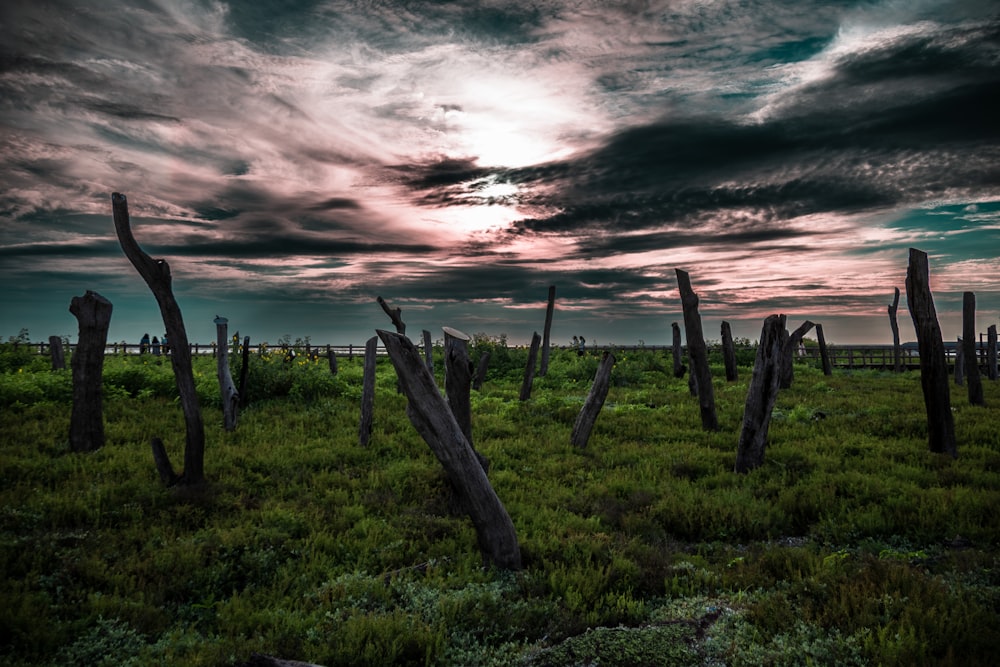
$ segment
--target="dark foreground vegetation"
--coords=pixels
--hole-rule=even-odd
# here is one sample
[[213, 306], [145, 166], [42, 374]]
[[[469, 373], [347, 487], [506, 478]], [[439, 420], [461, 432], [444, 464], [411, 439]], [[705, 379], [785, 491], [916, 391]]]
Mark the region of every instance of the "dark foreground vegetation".
[[475, 448], [490, 459], [489, 478], [516, 525], [525, 567], [516, 573], [483, 569], [473, 525], [458, 510], [439, 464], [408, 420], [389, 360], [379, 358], [373, 434], [367, 448], [358, 446], [362, 361], [341, 359], [336, 377], [323, 359], [251, 356], [249, 401], [234, 432], [223, 431], [214, 359], [195, 359], [195, 379], [206, 422], [205, 489], [166, 489], [159, 481], [148, 442], [157, 435], [179, 459], [185, 428], [168, 360], [150, 355], [107, 358], [104, 371], [106, 446], [91, 454], [69, 453], [70, 371], [48, 371], [48, 361], [23, 346], [0, 345], [0, 661], [9, 665], [239, 665], [255, 652], [327, 665], [992, 665], [1000, 647], [1000, 383], [984, 382], [986, 408], [969, 405], [962, 390], [951, 391], [959, 458], [930, 454], [918, 372], [837, 371], [831, 376], [799, 363], [793, 385], [779, 394], [764, 466], [744, 476], [732, 472], [752, 357], [743, 359], [738, 382], [726, 383], [720, 356], [711, 356], [720, 431], [704, 432], [686, 378], [674, 379], [667, 352], [620, 352], [607, 400], [585, 449], [568, 444], [600, 357], [557, 350], [526, 402], [517, 400], [527, 353], [479, 336], [470, 356], [492, 347], [491, 371], [481, 391], [472, 393]]

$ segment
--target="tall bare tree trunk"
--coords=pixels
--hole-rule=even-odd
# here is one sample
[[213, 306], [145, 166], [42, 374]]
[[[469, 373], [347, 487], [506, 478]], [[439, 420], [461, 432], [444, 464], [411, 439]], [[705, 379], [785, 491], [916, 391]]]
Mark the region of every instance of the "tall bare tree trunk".
[[893, 348], [894, 372], [902, 372], [903, 369], [899, 330], [897, 318], [897, 313], [900, 296], [900, 291], [897, 286], [894, 290], [894, 298], [892, 303], [888, 307], [888, 315], [893, 336]]
[[521, 569], [521, 557], [515, 529], [509, 515], [493, 489], [479, 460], [424, 364], [420, 360], [418, 351], [405, 336], [378, 329], [377, 333], [385, 345], [408, 400], [407, 415], [443, 466], [450, 482], [459, 492], [476, 529], [480, 549], [485, 561], [503, 569], [516, 570]]
[[699, 300], [692, 288], [688, 273], [679, 269], [675, 269], [683, 310], [688, 352], [691, 363], [691, 370], [698, 396], [703, 428], [712, 432], [719, 427], [716, 412], [711, 373], [707, 358], [707, 350], [703, 334], [700, 316], [698, 309]]
[[927, 415], [929, 448], [932, 452], [948, 454], [957, 458], [957, 449], [953, 416], [951, 411], [948, 372], [943, 341], [929, 284], [929, 268], [927, 254], [915, 248], [910, 248], [906, 284], [907, 303], [917, 336], [922, 387]]
[[77, 319], [79, 327], [78, 344], [71, 358], [73, 382], [73, 402], [71, 415], [69, 439], [72, 450], [76, 452], [94, 451], [103, 446], [105, 439], [103, 417], [103, 363], [108, 330], [113, 308], [112, 303], [96, 292], [88, 290], [83, 297], [73, 297], [69, 310]]
[[985, 402], [981, 380], [978, 355], [976, 347], [976, 334], [975, 319], [976, 303], [975, 294], [969, 290], [963, 293], [963, 343], [961, 348], [958, 352], [964, 357], [968, 387], [968, 400], [971, 405], [985, 406]]
[[531, 343], [523, 381], [519, 397], [519, 400], [524, 401], [528, 400], [531, 394], [535, 372], [538, 351], [541, 339], [538, 333], [534, 331]]
[[214, 321], [217, 328], [217, 370], [224, 420], [224, 430], [231, 431], [236, 429], [239, 412], [239, 394], [233, 381], [228, 360], [228, 318], [217, 316]]
[[783, 318], [777, 315], [771, 315], [764, 321], [746, 401], [741, 431], [738, 443], [735, 471], [739, 473], [745, 473], [763, 464], [765, 448], [767, 444], [769, 424], [780, 386], [780, 373], [783, 350], [783, 338], [782, 333], [785, 329]]
[[728, 321], [721, 322], [721, 333], [722, 349], [725, 367], [726, 379], [731, 382], [738, 380], [738, 373], [731, 327]]
[[361, 415], [359, 427], [359, 442], [362, 447], [368, 446], [373, 428], [373, 418], [375, 391], [377, 352], [378, 336], [373, 336], [366, 342], [363, 364], [363, 390], [361, 408]]
[[832, 376], [832, 367], [826, 343], [822, 325], [816, 323], [817, 339], [820, 352], [823, 372], [825, 376]]
[[611, 373], [616, 359], [609, 351], [605, 351], [596, 373], [592, 387], [576, 420], [571, 435], [571, 445], [582, 449], [586, 447], [593, 427], [606, 399], [609, 390]]
[[159, 306], [170, 345], [170, 356], [185, 421], [186, 439], [183, 474], [177, 477], [178, 484], [187, 485], [198, 485], [204, 483], [204, 450], [205, 444], [204, 427], [193, 376], [190, 348], [180, 309], [172, 293], [172, 279], [168, 263], [162, 259], [154, 260], [140, 248], [132, 234], [126, 196], [119, 193], [112, 193], [112, 201], [115, 227], [119, 241], [124, 253], [150, 288]]
[[542, 349], [540, 367], [538, 375], [542, 377], [546, 375], [548, 370], [550, 351], [550, 336], [553, 317], [556, 287], [553, 285], [548, 287], [548, 297], [544, 329], [543, 332]]

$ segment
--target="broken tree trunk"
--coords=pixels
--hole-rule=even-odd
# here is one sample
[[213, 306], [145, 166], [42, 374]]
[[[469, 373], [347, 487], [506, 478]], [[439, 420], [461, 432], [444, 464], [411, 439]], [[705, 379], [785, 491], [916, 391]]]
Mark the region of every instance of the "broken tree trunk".
[[232, 431], [236, 429], [239, 411], [239, 394], [233, 381], [228, 361], [228, 319], [217, 315], [214, 321], [217, 328], [217, 370], [224, 421], [224, 430]]
[[428, 369], [433, 376], [434, 372], [433, 357], [433, 346], [431, 336], [431, 332], [428, 330], [422, 330], [422, 334], [424, 350], [425, 360]]
[[186, 436], [183, 474], [178, 477], [178, 483], [185, 485], [198, 485], [204, 483], [204, 450], [205, 442], [204, 427], [193, 376], [190, 348], [180, 309], [172, 293], [172, 279], [168, 263], [163, 259], [154, 260], [140, 248], [132, 234], [126, 196], [119, 193], [112, 193], [112, 199], [114, 222], [118, 238], [124, 253], [148, 285], [158, 303], [170, 345], [170, 356], [185, 422]]
[[707, 350], [703, 335], [701, 320], [698, 310], [699, 299], [692, 289], [688, 273], [680, 269], [675, 269], [683, 310], [688, 353], [691, 364], [691, 370], [698, 396], [703, 428], [710, 431], [718, 430], [718, 424], [711, 373], [707, 357]]
[[397, 333], [405, 335], [406, 326], [401, 317], [401, 308], [391, 308], [385, 300], [379, 295], [376, 300], [383, 310], [389, 317], [397, 332]]
[[484, 351], [481, 355], [478, 363], [475, 378], [473, 384], [473, 388], [478, 391], [480, 391], [485, 380], [488, 367], [491, 356], [490, 351]]
[[817, 339], [821, 358], [822, 367], [824, 375], [828, 376], [832, 375], [832, 367], [823, 331], [822, 324], [816, 324]]
[[783, 341], [783, 353], [781, 359], [781, 367], [780, 388], [785, 389], [790, 388], [792, 384], [794, 375], [794, 358], [800, 344], [805, 334], [815, 326], [812, 322], [807, 320], [800, 325], [795, 331], [788, 335], [787, 340]]
[[108, 330], [113, 308], [112, 303], [96, 292], [88, 290], [83, 297], [73, 297], [69, 310], [77, 319], [79, 327], [78, 344], [71, 358], [73, 387], [72, 392], [73, 401], [69, 437], [71, 449], [75, 452], [97, 451], [104, 443], [103, 402], [103, 363]]
[[738, 380], [738, 373], [733, 340], [730, 323], [724, 320], [721, 324], [721, 337], [726, 379], [730, 382]]
[[998, 341], [996, 325], [990, 325], [987, 330], [987, 376], [992, 381], [996, 381], [998, 378], [998, 355], [997, 347]]
[[771, 315], [764, 321], [746, 401], [741, 431], [738, 443], [735, 471], [739, 473], [746, 473], [763, 464], [770, 419], [779, 390], [781, 361], [783, 353], [783, 338], [784, 324], [782, 316]]
[[534, 331], [529, 351], [528, 358], [523, 381], [519, 397], [519, 401], [525, 401], [530, 398], [535, 372], [536, 361], [540, 342], [540, 337], [538, 333]]
[[366, 343], [363, 364], [363, 389], [359, 430], [359, 442], [362, 447], [367, 446], [370, 440], [373, 426], [373, 417], [375, 390], [377, 352], [378, 336], [373, 336]]
[[548, 297], [545, 322], [543, 332], [542, 349], [540, 367], [538, 375], [541, 377], [546, 375], [548, 370], [550, 351], [550, 337], [554, 308], [556, 287], [553, 285], [548, 287]]
[[471, 338], [462, 332], [449, 327], [444, 327], [445, 383], [446, 401], [468, 442], [482, 465], [485, 472], [489, 472], [489, 460], [475, 449], [472, 433], [471, 401], [472, 367], [468, 354], [468, 342]]
[[893, 336], [893, 349], [894, 371], [901, 373], [903, 369], [899, 330], [897, 318], [897, 313], [900, 296], [900, 291], [897, 286], [894, 290], [894, 297], [893, 301], [888, 307], [888, 315]]
[[985, 406], [985, 402], [980, 374], [978, 354], [976, 347], [976, 340], [975, 317], [976, 303], [975, 294], [969, 290], [963, 293], [963, 344], [958, 352], [964, 357], [965, 364], [969, 404], [974, 405]]
[[615, 362], [615, 357], [608, 351], [604, 351], [602, 358], [597, 370], [593, 384], [582, 408], [575, 421], [570, 440], [572, 445], [579, 448], [585, 448], [589, 440], [590, 434], [605, 401], [609, 390], [611, 372]]
[[377, 333], [385, 345], [408, 400], [407, 413], [410, 420], [441, 463], [451, 484], [457, 489], [476, 529], [479, 546], [485, 561], [503, 569], [516, 570], [521, 569], [521, 555], [514, 527], [509, 515], [493, 489], [473, 449], [444, 399], [436, 387], [434, 379], [420, 360], [418, 351], [405, 336], [378, 329]]
[[62, 340], [59, 336], [49, 336], [49, 346], [52, 370], [65, 370], [65, 355]]
[[683, 356], [680, 327], [675, 321], [671, 326], [672, 328], [672, 345], [673, 371], [674, 377], [679, 379], [683, 377], [687, 368], [683, 365], [682, 354]]
[[927, 415], [929, 448], [932, 452], [948, 454], [957, 457], [957, 449], [953, 417], [950, 404], [950, 392], [947, 365], [943, 341], [929, 284], [929, 268], [927, 254], [915, 248], [910, 248], [906, 282], [907, 303], [917, 336], [922, 388]]
[[238, 391], [240, 406], [245, 408], [248, 402], [246, 393], [249, 369], [250, 341], [250, 336], [244, 336], [241, 354], [241, 362], [240, 377]]

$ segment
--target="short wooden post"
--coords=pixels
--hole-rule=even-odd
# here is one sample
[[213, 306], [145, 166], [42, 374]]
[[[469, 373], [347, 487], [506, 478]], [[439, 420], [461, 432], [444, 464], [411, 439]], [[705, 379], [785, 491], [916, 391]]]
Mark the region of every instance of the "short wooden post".
[[373, 336], [366, 342], [363, 364], [363, 388], [359, 429], [359, 442], [362, 447], [368, 446], [373, 428], [373, 418], [375, 391], [376, 369], [378, 336]]
[[550, 351], [550, 336], [554, 310], [555, 296], [556, 287], [553, 285], [548, 287], [548, 296], [546, 314], [543, 335], [539, 376], [545, 376], [548, 370]]
[[328, 344], [326, 346], [326, 350], [329, 368], [332, 375], [338, 375], [338, 364], [337, 357], [332, 345]]
[[104, 443], [103, 402], [103, 363], [108, 330], [113, 308], [112, 303], [96, 292], [88, 290], [83, 297], [73, 297], [69, 309], [76, 318], [79, 326], [78, 344], [71, 358], [73, 386], [72, 395], [73, 399], [69, 437], [71, 449], [75, 452], [97, 451]]
[[609, 390], [611, 373], [615, 362], [615, 356], [608, 351], [604, 351], [591, 388], [582, 408], [575, 421], [570, 441], [573, 446], [580, 448], [585, 448], [589, 440], [589, 436], [606, 399]]
[[928, 421], [928, 435], [929, 447], [932, 452], [944, 453], [957, 457], [957, 450], [953, 416], [951, 410], [947, 366], [943, 341], [929, 284], [929, 270], [927, 254], [915, 248], [910, 248], [906, 282], [907, 303], [917, 336], [921, 374], [921, 381]]
[[699, 299], [692, 288], [688, 273], [680, 269], [675, 269], [683, 310], [688, 353], [691, 365], [691, 372], [698, 395], [702, 425], [705, 430], [713, 431], [719, 429], [716, 411], [711, 373], [707, 357], [707, 349], [704, 339], [700, 315], [698, 311]]
[[49, 349], [51, 360], [52, 370], [65, 370], [65, 355], [61, 338], [57, 336], [49, 336]]
[[831, 361], [829, 356], [822, 325], [820, 324], [816, 324], [817, 339], [821, 357], [822, 367], [824, 375], [828, 376], [832, 376], [832, 368]]
[[238, 422], [239, 394], [233, 381], [228, 360], [228, 318], [217, 316], [214, 320], [217, 329], [217, 375], [220, 388], [220, 392], [224, 421], [224, 430], [229, 431], [235, 430]]
[[474, 381], [473, 382], [473, 389], [480, 391], [485, 380], [491, 355], [490, 351], [484, 351], [481, 355], [478, 363]]
[[956, 385], [960, 386], [964, 386], [965, 382], [965, 356], [963, 352], [963, 341], [961, 336], [956, 339], [954, 371], [954, 380]]
[[771, 315], [764, 322], [758, 347], [754, 366], [746, 400], [742, 425], [738, 443], [735, 469], [736, 473], [746, 473], [763, 464], [768, 435], [769, 424], [774, 406], [780, 387], [781, 361], [784, 350], [782, 333], [785, 328], [781, 316]]
[[902, 372], [903, 368], [901, 351], [899, 330], [897, 318], [897, 313], [900, 296], [900, 291], [898, 287], [894, 287], [894, 297], [893, 301], [888, 307], [888, 315], [893, 336], [893, 367], [895, 372]]
[[738, 380], [738, 373], [731, 327], [728, 321], [722, 321], [721, 326], [721, 334], [722, 348], [726, 377], [727, 381], [732, 382]]
[[434, 372], [433, 355], [433, 346], [430, 331], [425, 329], [422, 332], [425, 360], [427, 367], [433, 376]]
[[520, 401], [525, 401], [530, 398], [535, 372], [536, 361], [541, 338], [537, 332], [534, 332], [529, 350], [528, 358], [519, 398]]
[[476, 529], [480, 550], [486, 562], [502, 569], [521, 570], [521, 555], [513, 522], [491, 485], [472, 447], [465, 438], [460, 427], [411, 341], [402, 335], [378, 329], [377, 333], [385, 345], [408, 400], [407, 413], [411, 421], [441, 463], [451, 484], [459, 493]]
[[963, 293], [963, 343], [958, 352], [964, 357], [966, 373], [969, 404], [974, 405], [985, 406], [985, 402], [979, 367], [979, 361], [976, 346], [976, 338], [975, 317], [976, 303], [975, 294], [969, 290]]
[[679, 379], [683, 377], [687, 369], [683, 364], [683, 354], [680, 328], [677, 322], [671, 324], [672, 332], [672, 345], [673, 373], [675, 378]]
[[996, 381], [1000, 373], [998, 367], [998, 353], [997, 346], [998, 342], [997, 329], [997, 325], [990, 325], [987, 330], [987, 349], [986, 353], [987, 373], [987, 377], [992, 381]]

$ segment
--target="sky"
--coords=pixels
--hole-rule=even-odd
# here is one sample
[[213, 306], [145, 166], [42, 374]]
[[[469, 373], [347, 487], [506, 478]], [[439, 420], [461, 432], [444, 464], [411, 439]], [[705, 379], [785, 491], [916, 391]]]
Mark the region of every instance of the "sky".
[[524, 343], [543, 329], [549, 285], [557, 287], [551, 342], [565, 345], [577, 334], [598, 345], [670, 344], [672, 322], [683, 322], [674, 269], [690, 273], [708, 340], [719, 340], [721, 320], [729, 321], [736, 336], [757, 339], [765, 316], [785, 312], [791, 329], [806, 319], [822, 324], [829, 344], [890, 343], [887, 307], [899, 287], [901, 338], [916, 340], [904, 297], [909, 247], [929, 253], [932, 290], [945, 340], [961, 335], [962, 292], [975, 291], [979, 332], [1000, 317], [1000, 4], [984, 1], [677, 0], [620, 2], [588, 0], [407, 1], [5, 0], [0, 7], [0, 338], [28, 329], [32, 340], [78, 335], [70, 299], [93, 289], [115, 304], [108, 338], [132, 341], [164, 331], [155, 299], [116, 242], [110, 193], [127, 195], [134, 235], [147, 254], [167, 261], [190, 340], [213, 341], [217, 314], [253, 342], [308, 338], [315, 344], [363, 344], [378, 328], [393, 329], [375, 297], [401, 309], [411, 337], [446, 326]]

